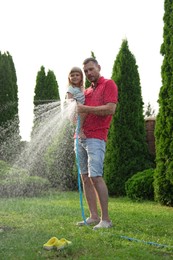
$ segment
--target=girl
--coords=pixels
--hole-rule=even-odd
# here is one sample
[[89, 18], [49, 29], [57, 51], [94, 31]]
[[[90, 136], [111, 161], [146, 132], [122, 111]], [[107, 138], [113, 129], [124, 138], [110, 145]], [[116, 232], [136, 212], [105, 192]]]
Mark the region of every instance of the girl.
[[[83, 74], [81, 69], [77, 67], [73, 67], [70, 71], [68, 77], [68, 86], [67, 95], [67, 99], [74, 99], [78, 102], [82, 104], [84, 104], [85, 100], [83, 82]], [[82, 128], [83, 128], [83, 124], [86, 114], [82, 113], [83, 114], [79, 114], [80, 118], [80, 125], [79, 132], [78, 134], [80, 138], [86, 138]]]

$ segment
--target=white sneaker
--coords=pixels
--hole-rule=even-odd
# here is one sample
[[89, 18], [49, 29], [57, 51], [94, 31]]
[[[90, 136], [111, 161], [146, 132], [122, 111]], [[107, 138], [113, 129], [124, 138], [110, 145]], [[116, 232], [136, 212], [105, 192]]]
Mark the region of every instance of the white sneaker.
[[111, 220], [110, 222], [102, 220], [103, 221], [98, 222], [100, 223], [98, 224], [92, 228], [94, 229], [94, 230], [102, 228], [111, 228], [113, 226]]

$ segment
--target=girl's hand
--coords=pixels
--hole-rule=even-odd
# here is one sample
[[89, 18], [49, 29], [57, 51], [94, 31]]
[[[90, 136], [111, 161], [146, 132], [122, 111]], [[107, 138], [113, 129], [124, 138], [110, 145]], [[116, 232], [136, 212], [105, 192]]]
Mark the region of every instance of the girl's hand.
[[84, 110], [85, 106], [80, 103], [77, 103], [77, 113], [84, 113]]

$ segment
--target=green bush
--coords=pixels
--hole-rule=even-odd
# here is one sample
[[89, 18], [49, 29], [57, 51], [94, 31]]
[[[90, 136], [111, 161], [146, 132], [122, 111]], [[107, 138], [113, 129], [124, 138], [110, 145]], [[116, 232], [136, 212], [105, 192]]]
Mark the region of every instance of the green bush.
[[62, 191], [75, 190], [77, 181], [76, 177], [73, 173], [73, 169], [75, 161], [74, 144], [73, 133], [74, 135], [74, 130], [71, 125], [66, 121], [64, 127], [60, 133], [59, 131], [57, 135], [54, 139], [49, 147], [47, 148], [44, 159], [45, 159], [45, 163], [47, 175], [47, 177], [51, 184], [51, 187]]
[[153, 185], [154, 177], [154, 169], [148, 169], [141, 172], [139, 172], [134, 175], [126, 181], [125, 186], [126, 193], [127, 195], [130, 199], [138, 201], [143, 200], [154, 200], [154, 189]]
[[35, 176], [32, 176], [28, 177], [25, 181], [25, 183], [23, 193], [24, 196], [31, 197], [40, 195], [43, 191], [47, 191], [50, 187], [50, 182], [46, 179], [41, 177]]
[[13, 167], [12, 167], [4, 161], [0, 161], [0, 197], [14, 197], [25, 196], [29, 197], [33, 196], [37, 196], [43, 192], [43, 191], [47, 191], [50, 187], [50, 183], [48, 180], [41, 177], [35, 176], [29, 176], [26, 170], [21, 169]]
[[7, 176], [9, 169], [10, 171], [10, 166], [4, 161], [0, 160], [0, 180], [5, 178]]
[[25, 183], [24, 179], [12, 178], [7, 178], [3, 180], [1, 180], [0, 185], [0, 196], [3, 197], [16, 197], [23, 196], [23, 190]]

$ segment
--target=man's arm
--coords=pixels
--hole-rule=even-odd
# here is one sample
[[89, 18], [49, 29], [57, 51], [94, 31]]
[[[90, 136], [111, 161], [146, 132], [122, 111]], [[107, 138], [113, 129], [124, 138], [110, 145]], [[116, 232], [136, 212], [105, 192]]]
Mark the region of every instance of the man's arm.
[[77, 112], [80, 113], [84, 113], [93, 114], [101, 116], [112, 115], [115, 113], [116, 108], [116, 104], [114, 103], [107, 103], [106, 105], [96, 106], [89, 106], [83, 105], [78, 103], [77, 106]]

